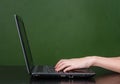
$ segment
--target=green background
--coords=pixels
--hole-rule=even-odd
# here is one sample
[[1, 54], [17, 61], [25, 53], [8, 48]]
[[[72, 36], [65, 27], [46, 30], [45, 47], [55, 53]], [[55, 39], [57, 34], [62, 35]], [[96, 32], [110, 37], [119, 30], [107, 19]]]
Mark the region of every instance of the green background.
[[54, 64], [59, 60], [64, 58], [81, 57], [92, 55], [107, 56], [119, 56], [120, 54], [120, 0], [0, 0], [0, 65], [20, 65], [24, 64], [24, 61], [22, 52], [18, 36], [14, 19], [13, 15], [16, 13], [22, 17], [24, 21], [32, 53], [35, 64]]

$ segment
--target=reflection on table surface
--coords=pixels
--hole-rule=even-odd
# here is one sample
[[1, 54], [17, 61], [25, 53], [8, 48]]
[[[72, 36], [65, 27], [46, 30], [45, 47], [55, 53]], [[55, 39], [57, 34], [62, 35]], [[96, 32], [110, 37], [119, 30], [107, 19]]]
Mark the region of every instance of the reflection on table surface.
[[93, 79], [40, 79], [38, 80], [32, 80], [31, 79], [30, 84], [95, 84], [95, 80]]
[[105, 75], [95, 78], [96, 84], [120, 84], [120, 74], [116, 73], [112, 73], [114, 74], [109, 74]]
[[[31, 77], [27, 74], [26, 69], [25, 67], [15, 67], [7, 66], [9, 67], [2, 66], [4, 67], [0, 67], [0, 84], [120, 84], [120, 74], [116, 73], [109, 73], [105, 74], [107, 73], [103, 71], [102, 74], [98, 75], [94, 76], [96, 77], [91, 78], [87, 78], [81, 79], [83, 78], [71, 79], [49, 79], [51, 78], [47, 79], [36, 78], [32, 79], [34, 78], [29, 78]], [[100, 73], [102, 71], [101, 69]], [[96, 75], [98, 73], [97, 71]]]
[[108, 74], [98, 77], [92, 78], [88, 79], [90, 78], [86, 79], [80, 79], [82, 78], [78, 79], [54, 79], [56, 80], [52, 79], [47, 79], [41, 80], [43, 79], [39, 80], [41, 79], [37, 80], [32, 80], [31, 79], [30, 84], [120, 84], [120, 74], [116, 73], [111, 73], [113, 74]]

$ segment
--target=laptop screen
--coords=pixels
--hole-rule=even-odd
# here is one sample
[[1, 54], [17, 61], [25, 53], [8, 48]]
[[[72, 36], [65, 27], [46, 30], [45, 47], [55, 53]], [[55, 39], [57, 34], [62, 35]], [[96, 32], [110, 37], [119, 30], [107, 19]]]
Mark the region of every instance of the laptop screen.
[[25, 28], [23, 21], [21, 17], [15, 14], [14, 16], [17, 28], [20, 41], [22, 49], [24, 56], [25, 61], [26, 63], [27, 69], [29, 74], [31, 74], [31, 70], [33, 66], [33, 61], [31, 52], [28, 40]]

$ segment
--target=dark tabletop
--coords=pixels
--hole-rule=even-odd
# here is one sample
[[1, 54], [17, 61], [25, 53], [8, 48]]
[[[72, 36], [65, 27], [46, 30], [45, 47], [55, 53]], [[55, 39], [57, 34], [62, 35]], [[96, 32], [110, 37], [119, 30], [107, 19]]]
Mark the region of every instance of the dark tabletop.
[[87, 78], [81, 79], [83, 78], [73, 79], [40, 79], [42, 78], [35, 79], [31, 78], [27, 73], [25, 66], [0, 66], [0, 84], [120, 84], [120, 74], [116, 73], [106, 70], [105, 70], [101, 68], [94, 68], [92, 69], [96, 72], [96, 76], [95, 76], [91, 78]]

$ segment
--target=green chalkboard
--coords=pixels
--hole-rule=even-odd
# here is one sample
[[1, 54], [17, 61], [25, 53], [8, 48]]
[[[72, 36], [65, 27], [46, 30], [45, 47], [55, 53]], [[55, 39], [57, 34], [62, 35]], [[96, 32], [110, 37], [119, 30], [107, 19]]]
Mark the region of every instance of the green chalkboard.
[[119, 6], [120, 2], [119, 0], [28, 0], [19, 0], [21, 1], [15, 0], [0, 0], [0, 65], [19, 65], [24, 64], [24, 60], [16, 28], [15, 23], [13, 16], [15, 13], [21, 16], [23, 19], [26, 28], [31, 50], [35, 64], [55, 64], [59, 59], [77, 57], [82, 57], [90, 55], [109, 56], [115, 56], [120, 55], [120, 4]]

